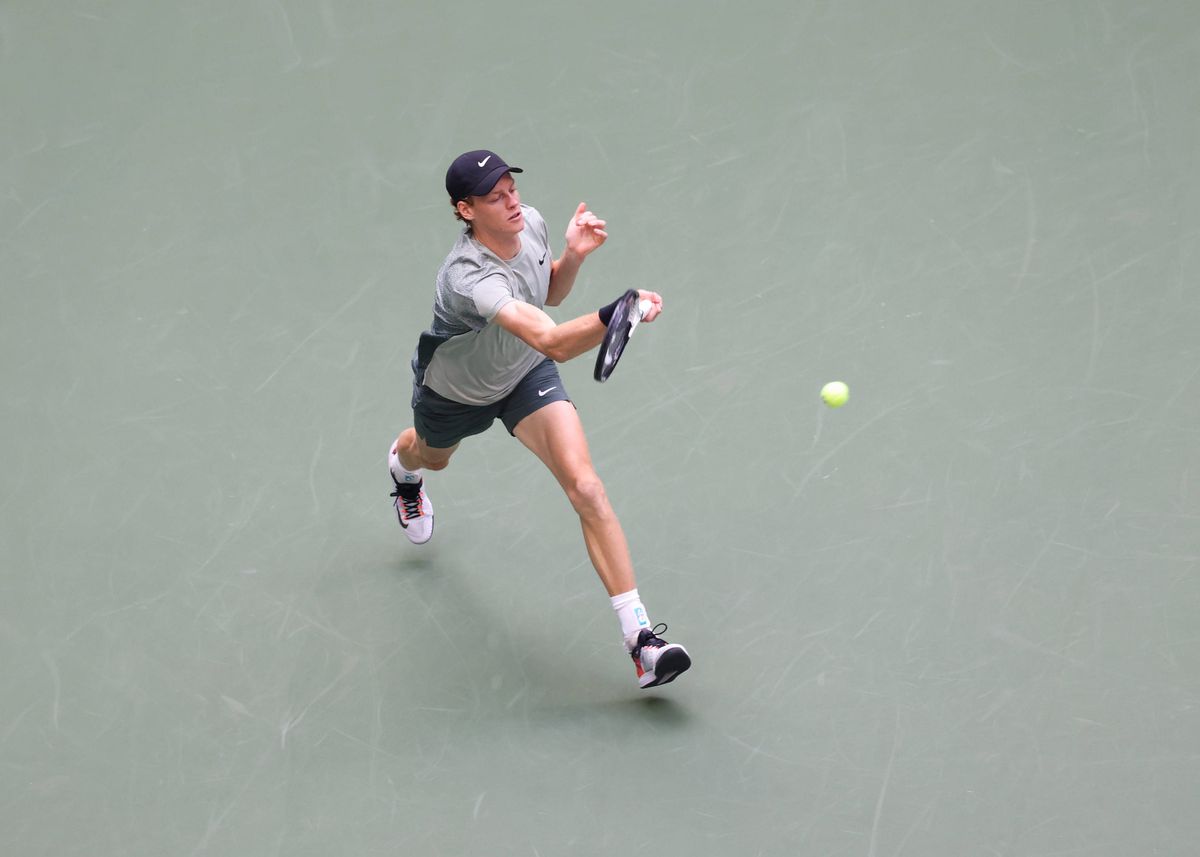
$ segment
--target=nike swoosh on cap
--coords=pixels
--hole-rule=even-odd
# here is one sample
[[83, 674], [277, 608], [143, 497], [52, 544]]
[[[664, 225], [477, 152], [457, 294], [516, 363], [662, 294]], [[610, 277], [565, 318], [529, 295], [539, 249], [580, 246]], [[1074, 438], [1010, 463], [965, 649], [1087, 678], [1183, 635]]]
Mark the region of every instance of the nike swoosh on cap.
[[478, 162], [478, 167], [483, 168], [491, 158], [491, 154], [482, 160]]

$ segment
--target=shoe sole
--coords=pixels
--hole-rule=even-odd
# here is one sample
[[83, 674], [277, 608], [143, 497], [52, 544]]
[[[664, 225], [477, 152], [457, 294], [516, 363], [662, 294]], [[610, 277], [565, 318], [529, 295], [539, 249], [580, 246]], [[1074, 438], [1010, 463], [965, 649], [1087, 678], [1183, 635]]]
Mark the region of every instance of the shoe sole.
[[660, 686], [671, 682], [691, 666], [690, 657], [682, 647], [666, 650], [659, 658], [655, 666], [655, 678], [649, 683], [641, 685], [642, 689]]
[[422, 545], [427, 543], [431, 540], [434, 530], [434, 524], [431, 522], [429, 534], [425, 539], [419, 540], [413, 539], [409, 532], [408, 527], [401, 525], [404, 530], [406, 535], [411, 543], [415, 545]]

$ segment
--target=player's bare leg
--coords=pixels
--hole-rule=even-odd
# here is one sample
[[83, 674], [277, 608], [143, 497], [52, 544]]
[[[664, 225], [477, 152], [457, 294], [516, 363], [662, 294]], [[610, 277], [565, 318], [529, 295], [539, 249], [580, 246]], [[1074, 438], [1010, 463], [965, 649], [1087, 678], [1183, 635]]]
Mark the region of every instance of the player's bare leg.
[[546, 464], [562, 487], [579, 517], [589, 557], [609, 595], [614, 596], [635, 588], [634, 573], [625, 535], [592, 463], [585, 435], [576, 410], [570, 402], [559, 401], [542, 408], [522, 420], [515, 429], [515, 436]]
[[576, 410], [571, 403], [559, 400], [542, 408], [522, 420], [515, 429], [515, 435], [546, 464], [565, 491], [580, 520], [589, 557], [609, 595], [621, 626], [626, 648], [634, 661], [640, 687], [651, 687], [671, 681], [691, 665], [690, 657], [682, 646], [668, 643], [657, 635], [641, 602], [625, 535], [592, 463], [584, 431]]

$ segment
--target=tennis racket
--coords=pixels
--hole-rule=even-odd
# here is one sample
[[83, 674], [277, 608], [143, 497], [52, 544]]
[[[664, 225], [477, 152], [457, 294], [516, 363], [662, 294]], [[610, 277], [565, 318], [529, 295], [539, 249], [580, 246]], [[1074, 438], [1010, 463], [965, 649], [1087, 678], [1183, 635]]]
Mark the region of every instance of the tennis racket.
[[653, 304], [648, 300], [639, 300], [639, 291], [630, 288], [620, 299], [610, 320], [598, 353], [593, 376], [597, 382], [605, 382], [614, 370], [634, 330]]

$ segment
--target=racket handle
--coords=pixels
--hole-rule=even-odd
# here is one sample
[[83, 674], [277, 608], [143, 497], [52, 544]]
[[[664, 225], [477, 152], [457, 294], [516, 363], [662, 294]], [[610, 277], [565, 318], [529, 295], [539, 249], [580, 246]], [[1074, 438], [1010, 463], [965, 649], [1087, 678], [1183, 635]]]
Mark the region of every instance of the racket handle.
[[627, 337], [631, 337], [633, 332], [644, 317], [650, 310], [652, 306], [651, 301], [644, 299], [637, 304], [637, 312], [630, 314]]

